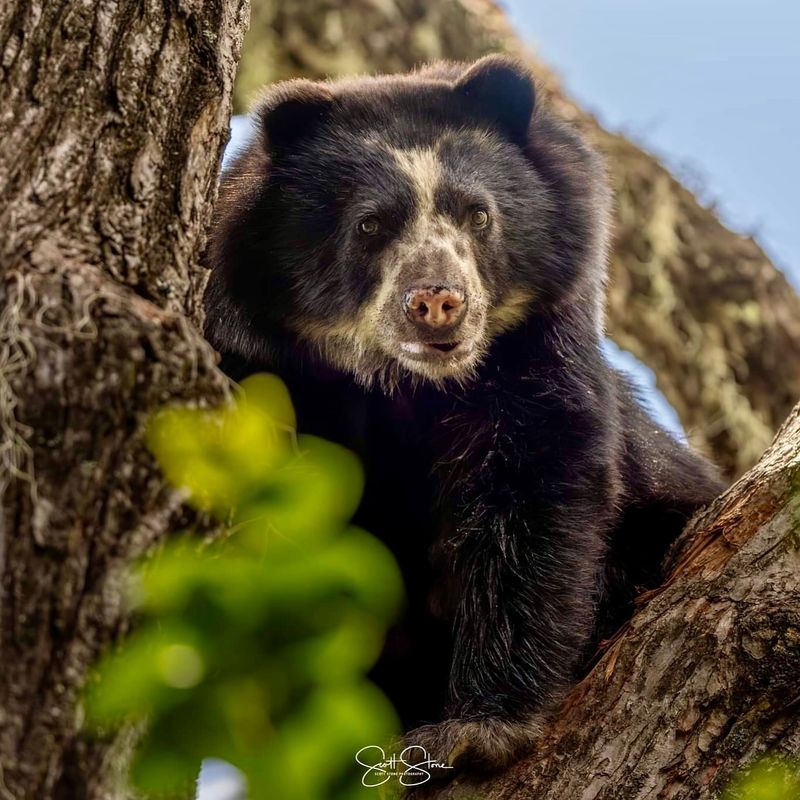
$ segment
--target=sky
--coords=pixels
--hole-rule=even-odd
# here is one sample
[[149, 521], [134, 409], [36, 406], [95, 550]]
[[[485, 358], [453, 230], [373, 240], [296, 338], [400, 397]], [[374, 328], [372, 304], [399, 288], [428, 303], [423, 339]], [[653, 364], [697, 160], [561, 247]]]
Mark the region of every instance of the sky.
[[796, 286], [800, 288], [800, 10], [796, 0], [512, 0], [503, 2], [517, 30], [562, 77], [569, 93], [600, 118], [606, 127], [626, 134], [656, 154], [709, 204], [713, 204], [730, 227], [755, 237]]

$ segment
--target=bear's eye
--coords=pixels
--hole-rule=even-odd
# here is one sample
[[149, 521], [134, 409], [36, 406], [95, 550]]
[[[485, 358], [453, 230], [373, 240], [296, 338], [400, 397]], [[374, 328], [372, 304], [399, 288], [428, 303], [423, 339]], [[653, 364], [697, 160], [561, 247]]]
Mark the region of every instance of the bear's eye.
[[367, 236], [373, 236], [378, 233], [380, 227], [380, 223], [377, 217], [372, 215], [361, 220], [358, 225], [358, 230], [363, 234]]
[[476, 229], [483, 229], [489, 224], [489, 212], [482, 208], [472, 210], [470, 217], [471, 225]]

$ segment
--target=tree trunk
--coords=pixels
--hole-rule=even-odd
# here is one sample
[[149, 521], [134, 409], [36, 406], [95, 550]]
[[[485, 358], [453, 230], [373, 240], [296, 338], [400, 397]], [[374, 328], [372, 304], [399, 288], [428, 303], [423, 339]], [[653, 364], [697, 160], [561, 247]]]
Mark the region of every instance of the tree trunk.
[[204, 277], [196, 262], [210, 214], [220, 157], [227, 135], [232, 83], [247, 12], [245, 0], [155, 2], [6, 0], [0, 7], [0, 189], [4, 201], [0, 210], [0, 578], [0, 798], [117, 798], [123, 795], [125, 741], [92, 739], [83, 729], [78, 697], [92, 661], [126, 626], [117, 588], [122, 568], [178, 525], [182, 504], [165, 485], [142, 440], [142, 423], [151, 411], [169, 402], [219, 399], [227, 389], [212, 352], [195, 329]]
[[755, 462], [800, 395], [800, 298], [753, 240], [731, 232], [655, 159], [625, 138], [603, 130], [598, 121], [567, 99], [553, 73], [532, 56], [509, 26], [499, 6], [491, 0], [269, 0], [255, 0], [252, 29], [246, 39], [236, 96], [240, 111], [246, 107], [256, 88], [265, 82], [297, 75], [316, 77], [346, 73], [404, 71], [423, 61], [439, 58], [470, 60], [493, 50], [504, 50], [531, 60], [544, 89], [559, 112], [583, 128], [607, 156], [617, 196], [616, 235], [608, 311], [610, 336], [648, 365], [656, 374], [658, 385], [675, 408], [695, 445], [708, 453], [733, 477]]
[[439, 799], [478, 798], [484, 800], [701, 800], [718, 797], [734, 772], [766, 752], [800, 757], [800, 487], [800, 409], [798, 405], [763, 458], [728, 491], [692, 521], [670, 555], [670, 576], [664, 587], [646, 596], [631, 622], [613, 640], [592, 672], [569, 696], [555, 724], [532, 746], [531, 755], [502, 775], [479, 783], [463, 782], [425, 796]]

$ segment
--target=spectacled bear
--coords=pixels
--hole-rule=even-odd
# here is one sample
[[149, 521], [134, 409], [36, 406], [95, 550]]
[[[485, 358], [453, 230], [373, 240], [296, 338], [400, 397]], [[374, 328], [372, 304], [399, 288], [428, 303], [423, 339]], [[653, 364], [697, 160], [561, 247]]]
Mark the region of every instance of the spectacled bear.
[[362, 457], [368, 481], [356, 521], [388, 543], [402, 568], [409, 598], [405, 617], [390, 633], [374, 674], [411, 730], [409, 741], [425, 746], [432, 757], [472, 770], [497, 768], [518, 757], [597, 645], [630, 614], [637, 590], [658, 585], [665, 551], [694, 511], [723, 489], [711, 465], [660, 428], [642, 408], [630, 386], [604, 359], [601, 350], [611, 194], [601, 161], [577, 133], [538, 104], [533, 78], [521, 63], [495, 54], [471, 64], [440, 63], [406, 75], [353, 78], [335, 82], [289, 81], [270, 87], [255, 112], [258, 132], [223, 177], [206, 261], [212, 271], [205, 297], [205, 335], [222, 356], [222, 366], [235, 380], [264, 369], [283, 376], [296, 403], [300, 429], [346, 444]]

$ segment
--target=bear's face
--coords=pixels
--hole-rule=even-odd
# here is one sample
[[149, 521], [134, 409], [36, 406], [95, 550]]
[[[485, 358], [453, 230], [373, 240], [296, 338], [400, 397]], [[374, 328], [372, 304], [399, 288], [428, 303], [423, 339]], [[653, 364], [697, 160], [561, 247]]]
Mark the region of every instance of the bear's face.
[[[281, 182], [275, 215], [293, 228], [290, 247], [299, 247], [304, 236], [305, 265], [313, 264], [313, 273], [299, 264], [291, 327], [300, 336], [313, 338], [336, 365], [367, 374], [385, 364], [394, 363], [430, 379], [465, 376], [482, 357], [492, 335], [520, 319], [533, 295], [533, 283], [518, 255], [526, 239], [541, 239], [540, 221], [547, 208], [547, 197], [519, 150], [496, 136], [476, 131], [440, 132], [408, 147], [397, 147], [390, 138], [369, 132], [354, 143], [348, 132], [326, 131], [326, 147], [323, 152], [293, 154], [275, 165], [274, 177]], [[315, 292], [306, 290], [305, 281], [315, 282]], [[329, 209], [320, 222], [319, 208]], [[319, 139], [307, 146], [319, 147]]]
[[297, 81], [279, 85], [267, 97], [260, 111], [268, 164], [263, 184], [250, 203], [246, 240], [236, 242], [250, 251], [246, 278], [229, 271], [228, 280], [258, 330], [284, 329], [315, 347], [326, 361], [368, 383], [376, 379], [390, 385], [402, 371], [437, 382], [450, 378], [465, 380], [486, 356], [491, 340], [532, 312], [558, 303], [578, 282], [582, 264], [566, 255], [569, 247], [578, 255], [578, 243], [565, 241], [567, 209], [543, 155], [540, 165], [530, 154], [535, 91], [529, 74], [512, 62], [493, 56], [456, 75], [424, 79], [418, 75], [327, 84]]

